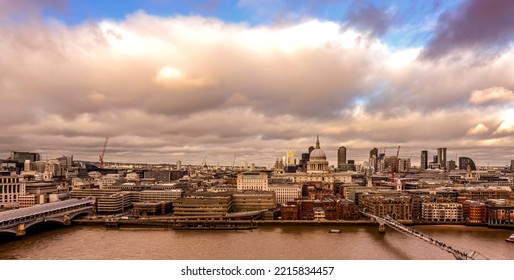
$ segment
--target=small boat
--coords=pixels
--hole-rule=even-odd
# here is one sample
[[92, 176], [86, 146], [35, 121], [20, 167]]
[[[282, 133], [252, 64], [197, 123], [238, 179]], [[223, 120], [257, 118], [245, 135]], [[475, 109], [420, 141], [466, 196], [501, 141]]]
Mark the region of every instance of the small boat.
[[341, 233], [341, 230], [339, 229], [331, 229], [330, 228], [329, 233]]
[[514, 234], [510, 234], [512, 235], [504, 241], [510, 242], [514, 242]]

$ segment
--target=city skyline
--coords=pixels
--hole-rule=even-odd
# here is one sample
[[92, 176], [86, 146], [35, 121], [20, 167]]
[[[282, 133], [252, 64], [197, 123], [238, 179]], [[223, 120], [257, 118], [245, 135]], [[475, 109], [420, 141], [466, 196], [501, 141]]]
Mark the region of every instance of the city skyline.
[[97, 161], [105, 139], [109, 137], [105, 162], [201, 163], [231, 165], [234, 159], [269, 166], [289, 148], [297, 158], [315, 143], [317, 133], [330, 165], [337, 165], [337, 148], [347, 147], [347, 159], [366, 162], [373, 147], [394, 156], [397, 146], [401, 146], [400, 157], [411, 158], [413, 165], [419, 165], [421, 150], [428, 150], [429, 162], [439, 147], [447, 147], [447, 161], [463, 156], [472, 158], [477, 165], [508, 165], [514, 157], [514, 93], [513, 46], [514, 4], [510, 1], [424, 1], [420, 3], [405, 1], [227, 1], [180, 1], [168, 4], [160, 1], [113, 1], [91, 5], [84, 1], [0, 1], [0, 58], [0, 124], [3, 130], [0, 140], [0, 159], [6, 159], [11, 151], [33, 151], [49, 158], [73, 154], [76, 159]]

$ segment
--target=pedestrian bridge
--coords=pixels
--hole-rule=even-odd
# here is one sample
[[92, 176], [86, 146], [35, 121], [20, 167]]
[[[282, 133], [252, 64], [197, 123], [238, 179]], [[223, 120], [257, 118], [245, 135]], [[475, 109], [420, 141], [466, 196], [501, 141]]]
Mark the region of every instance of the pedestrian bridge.
[[407, 227], [388, 216], [383, 217], [362, 211], [360, 213], [368, 217], [373, 219], [379, 223], [380, 227], [379, 229], [384, 230], [384, 226], [386, 225], [395, 230], [399, 232], [403, 233], [407, 235], [416, 237], [424, 241], [436, 246], [441, 249], [450, 253], [458, 260], [487, 260], [487, 258], [479, 253], [475, 251], [468, 251], [459, 249], [444, 242], [438, 240], [428, 235]]
[[94, 204], [94, 199], [70, 199], [64, 201], [42, 204], [31, 207], [17, 209], [8, 211], [0, 212], [0, 233], [10, 233], [18, 235], [16, 236], [24, 235], [26, 229], [36, 224], [49, 222], [58, 223], [69, 225], [74, 217], [81, 214], [89, 213], [93, 210]]

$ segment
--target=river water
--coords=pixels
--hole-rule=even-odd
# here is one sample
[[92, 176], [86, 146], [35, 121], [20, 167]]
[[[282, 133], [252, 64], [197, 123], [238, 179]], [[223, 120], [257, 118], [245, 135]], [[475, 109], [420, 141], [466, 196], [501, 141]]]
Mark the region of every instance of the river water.
[[[75, 226], [54, 228], [30, 233], [20, 238], [0, 236], [0, 259], [59, 260], [206, 260], [394, 260], [440, 260], [453, 259], [452, 255], [434, 246], [413, 237], [406, 236], [387, 227], [386, 234], [379, 234], [377, 226], [311, 226], [299, 225], [261, 226], [257, 229], [225, 231], [211, 230], [175, 230], [159, 228], [128, 228], [110, 229], [100, 226]], [[513, 231], [478, 227], [452, 226], [414, 226], [413, 228], [459, 249], [475, 250], [490, 259], [497, 260], [514, 260], [514, 244], [504, 241]], [[340, 234], [329, 233], [329, 229], [342, 229]]]

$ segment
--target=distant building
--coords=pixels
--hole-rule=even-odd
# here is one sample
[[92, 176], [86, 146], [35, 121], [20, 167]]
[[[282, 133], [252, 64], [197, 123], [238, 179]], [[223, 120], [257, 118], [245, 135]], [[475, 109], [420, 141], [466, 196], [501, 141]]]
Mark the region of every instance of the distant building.
[[106, 215], [123, 213], [123, 212], [127, 211], [132, 208], [134, 202], [139, 202], [133, 198], [134, 196], [132, 192], [124, 191], [126, 192], [118, 192], [107, 196], [97, 197], [97, 213]]
[[423, 170], [429, 169], [428, 168], [428, 151], [424, 150], [422, 151], [421, 152], [421, 156], [420, 169]]
[[446, 155], [447, 149], [445, 148], [438, 148], [437, 151], [438, 161], [439, 165], [440, 163], [441, 169], [446, 169], [447, 167], [447, 159]]
[[288, 149], [286, 152], [286, 162], [285, 160], [286, 166], [293, 166], [295, 165], [294, 158], [294, 152]]
[[41, 160], [41, 156], [39, 153], [25, 152], [20, 152], [12, 151], [10, 156], [10, 160], [14, 161], [20, 164], [25, 164], [23, 163], [27, 160], [29, 160], [32, 162], [39, 161]]
[[316, 144], [315, 148], [310, 152], [309, 160], [307, 164], [307, 173], [320, 173], [327, 172], [328, 170], [328, 163], [325, 152], [320, 148], [319, 136], [318, 138], [317, 136]]
[[276, 196], [274, 192], [270, 191], [248, 191], [240, 191], [233, 194], [234, 211], [237, 212], [255, 211], [260, 210], [268, 210], [276, 208]]
[[346, 147], [342, 146], [338, 148], [338, 167], [341, 167], [343, 163], [344, 165], [346, 162]]
[[302, 193], [302, 185], [300, 184], [284, 183], [282, 184], [272, 184], [268, 185], [268, 190], [272, 191], [275, 193], [276, 197], [276, 202], [279, 203], [284, 203], [296, 200], [300, 198]]
[[19, 205], [18, 201], [19, 197], [26, 194], [26, 187], [25, 183], [20, 176], [6, 172], [0, 172], [0, 210], [7, 209], [15, 208]]
[[459, 157], [459, 169], [462, 170], [467, 170], [468, 164], [473, 172], [474, 169], [475, 170], [476, 170], [476, 166], [474, 162], [471, 158], [467, 157]]
[[244, 172], [237, 175], [237, 189], [240, 190], [250, 190], [267, 191], [268, 189], [268, 176], [266, 173], [262, 172]]
[[433, 202], [429, 203], [422, 203], [422, 219], [427, 222], [448, 223], [461, 223], [463, 220], [463, 209], [462, 204], [458, 203], [442, 203]]
[[412, 204], [410, 196], [400, 195], [395, 194], [393, 195], [365, 194], [363, 194], [360, 199], [359, 205], [364, 208], [370, 213], [380, 216], [389, 216], [396, 220], [412, 220]]
[[456, 168], [456, 162], [454, 160], [450, 160], [449, 162], [448, 160], [447, 166], [447, 170], [450, 171], [455, 170]]
[[369, 161], [370, 167], [374, 169], [374, 171], [378, 171], [378, 163], [379, 161], [378, 150], [377, 148], [373, 148], [370, 152]]
[[469, 200], [467, 200], [463, 202], [463, 218], [467, 225], [468, 224], [472, 224], [479, 225], [486, 224], [487, 222], [487, 211], [486, 204], [482, 202]]
[[487, 222], [488, 226], [492, 226], [497, 227], [505, 226], [510, 227], [514, 226], [514, 205], [513, 201], [509, 200], [491, 200], [486, 202], [487, 214]]
[[232, 211], [234, 207], [233, 198], [231, 193], [209, 193], [203, 192], [201, 193], [190, 193], [181, 198], [176, 199], [173, 204], [175, 216], [194, 216], [199, 217], [214, 216], [221, 217]]
[[397, 162], [397, 172], [408, 172], [411, 167], [411, 162], [409, 157], [409, 159], [405, 159], [399, 158]]
[[140, 192], [140, 202], [172, 202], [177, 199], [181, 197], [182, 197], [184, 191], [179, 189], [174, 189], [170, 190], [145, 190]]

